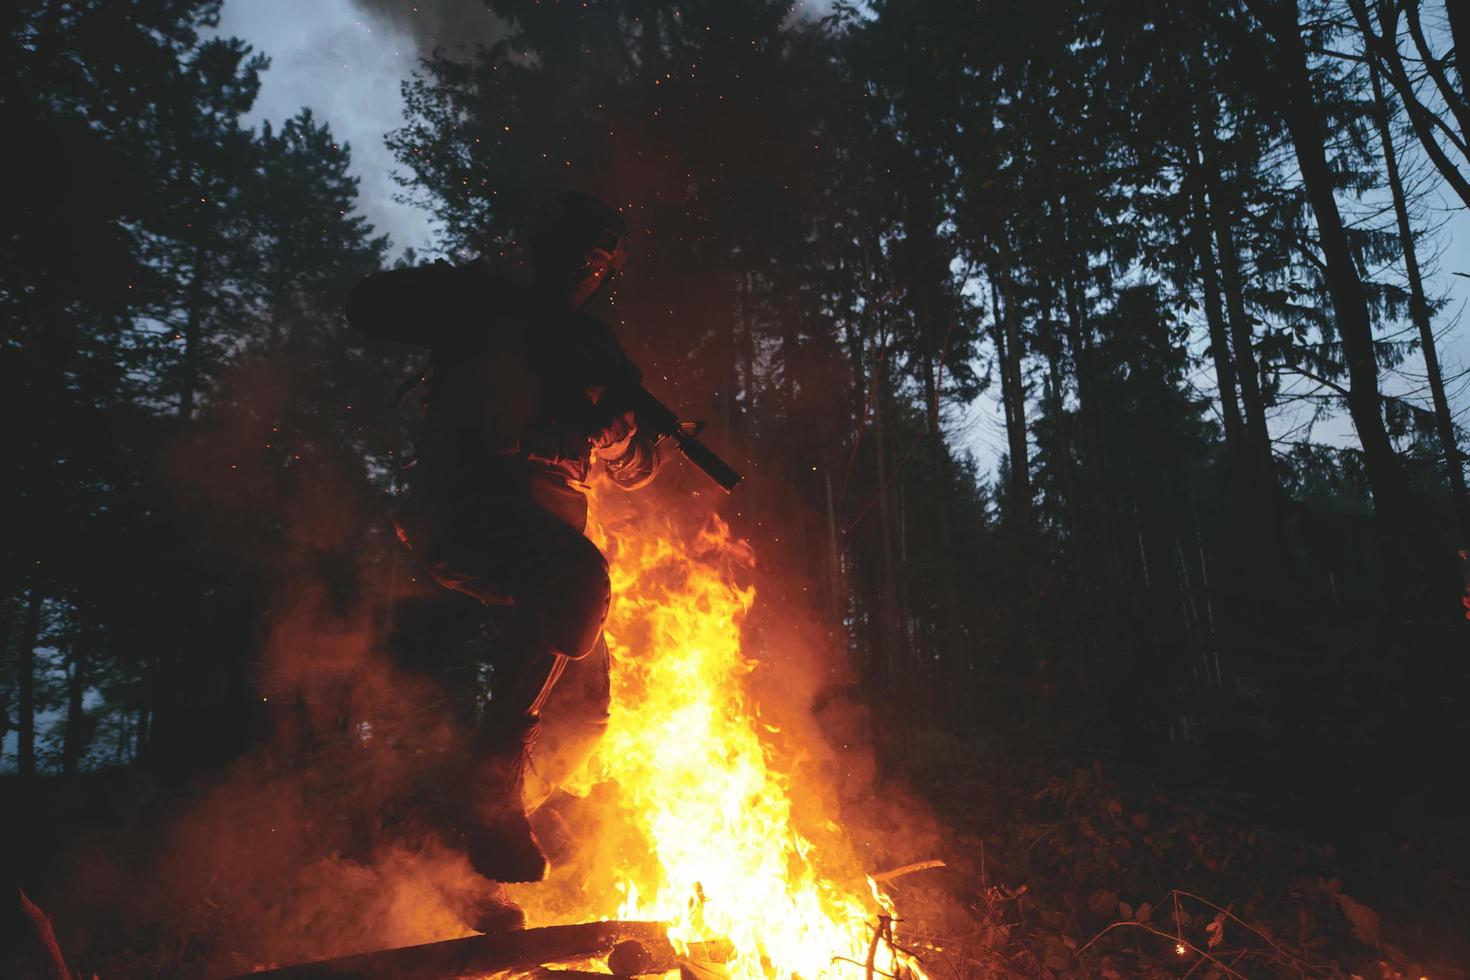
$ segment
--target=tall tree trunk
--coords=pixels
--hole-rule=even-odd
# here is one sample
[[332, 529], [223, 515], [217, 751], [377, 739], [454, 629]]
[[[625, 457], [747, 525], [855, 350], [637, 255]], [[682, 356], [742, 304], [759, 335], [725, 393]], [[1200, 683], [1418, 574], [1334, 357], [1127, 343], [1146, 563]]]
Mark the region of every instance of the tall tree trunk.
[[1234, 375], [1239, 387], [1244, 420], [1243, 439], [1245, 450], [1240, 456], [1243, 472], [1248, 474], [1253, 496], [1261, 508], [1260, 518], [1276, 524], [1275, 512], [1279, 490], [1254, 347], [1254, 331], [1245, 306], [1239, 254], [1234, 235], [1235, 197], [1226, 187], [1221, 171], [1221, 157], [1212, 96], [1205, 95], [1198, 116], [1202, 154], [1201, 165], [1207, 196], [1201, 203], [1213, 229], [1233, 353]]
[[[992, 302], [994, 314], [993, 336], [1001, 375], [1002, 393], [1010, 466], [1011, 520], [1022, 538], [1029, 537], [1033, 522], [1025, 394], [1021, 366], [1023, 344], [1009, 280], [998, 270], [992, 270]], [[995, 283], [998, 275], [1002, 283]]]
[[[1064, 393], [1065, 366], [1062, 360], [1063, 347], [1071, 342], [1062, 336], [1063, 329], [1059, 323], [1049, 324], [1050, 335], [1045, 342], [1046, 356], [1049, 368], [1047, 382], [1058, 443], [1062, 487], [1068, 519], [1074, 542], [1082, 537], [1080, 531], [1088, 504], [1083, 500], [1078, 477], [1077, 454], [1080, 441], [1078, 421], [1066, 412]], [[1080, 334], [1081, 328], [1083, 287], [1074, 282], [1073, 275], [1063, 274], [1061, 284], [1064, 316], [1068, 325], [1064, 330], [1069, 338], [1073, 332], [1072, 323], [1077, 322], [1076, 333]], [[1070, 562], [1080, 571], [1085, 557], [1075, 545], [1071, 550]], [[1081, 403], [1081, 383], [1079, 379], [1079, 418]]]
[[[1424, 152], [1457, 195], [1470, 207], [1470, 179], [1446, 152], [1440, 141], [1441, 133], [1453, 143], [1458, 143], [1464, 156], [1463, 139], [1445, 127], [1440, 129], [1441, 120], [1432, 108], [1422, 103], [1397, 44], [1400, 7], [1372, 1], [1371, 8], [1378, 22], [1376, 28], [1370, 13], [1370, 0], [1348, 0], [1348, 4], [1364, 41], [1369, 57], [1376, 58], [1403, 102], [1407, 116]], [[1463, 48], [1456, 46], [1456, 58], [1463, 86]], [[1446, 0], [1447, 10], [1463, 4], [1464, 0]], [[1450, 98], [1458, 98], [1459, 94], [1450, 89]], [[1462, 31], [1455, 40], [1464, 39]], [[1438, 94], [1445, 95], [1442, 87]], [[1452, 32], [1456, 25], [1452, 19]]]
[[727, 313], [723, 318], [718, 331], [719, 354], [717, 363], [720, 370], [724, 372], [717, 395], [722, 431], [729, 437], [736, 433], [736, 396], [740, 386], [739, 361], [737, 357], [739, 328], [738, 323], [740, 305], [738, 277], [732, 276], [727, 285], [728, 302], [723, 306]]
[[201, 379], [203, 305], [205, 296], [205, 266], [207, 258], [203, 244], [195, 246], [192, 278], [188, 289], [182, 372], [179, 396], [179, 417], [186, 420], [193, 417]]
[[739, 323], [739, 350], [741, 362], [741, 370], [745, 399], [744, 414], [747, 419], [756, 419], [757, 383], [755, 368], [755, 358], [754, 313], [750, 308], [750, 298], [753, 292], [748, 275], [743, 277], [744, 288], [741, 292], [742, 299]]
[[68, 774], [77, 773], [85, 747], [86, 735], [85, 696], [87, 662], [83, 640], [75, 640], [70, 652], [67, 676], [67, 706], [62, 751], [62, 772]]
[[1445, 6], [1454, 54], [1454, 61], [1459, 81], [1461, 98], [1470, 98], [1470, 5], [1456, 0], [1446, 0]]
[[1404, 192], [1393, 143], [1389, 109], [1376, 66], [1370, 61], [1369, 72], [1375, 104], [1375, 118], [1383, 148], [1385, 170], [1391, 189], [1410, 292], [1410, 314], [1419, 332], [1434, 409], [1437, 430], [1445, 458], [1445, 464], [1454, 502], [1458, 529], [1462, 542], [1470, 532], [1470, 509], [1463, 467], [1439, 364], [1428, 304], [1425, 294]]
[[[879, 389], [873, 401], [874, 444], [878, 501], [880, 563], [882, 571], [880, 606], [880, 616], [883, 639], [883, 687], [878, 692], [900, 686], [899, 664], [903, 649], [904, 625], [903, 609], [894, 562], [894, 539], [892, 509], [889, 493], [887, 451], [885, 434], [887, 370], [881, 361], [875, 371], [873, 382]], [[886, 722], [899, 728], [895, 733], [901, 738], [906, 737], [901, 718], [892, 718], [893, 698], [877, 692], [880, 702], [876, 707], [883, 712]]]
[[1052, 321], [1046, 321], [1046, 326], [1054, 335], [1040, 339], [1047, 367], [1044, 389], [1045, 402], [1057, 442], [1054, 454], [1060, 477], [1066, 519], [1069, 529], [1075, 534], [1083, 520], [1078, 513], [1079, 502], [1076, 498], [1073, 458], [1073, 442], [1069, 417], [1066, 412], [1063, 382], [1066, 369], [1061, 356], [1062, 340], [1054, 334], [1059, 325]]
[[1088, 570], [1091, 581], [1106, 581], [1126, 574], [1125, 545], [1118, 523], [1112, 488], [1117, 484], [1110, 471], [1112, 467], [1106, 433], [1096, 411], [1092, 375], [1093, 360], [1086, 319], [1085, 276], [1078, 273], [1085, 268], [1086, 258], [1074, 259], [1073, 269], [1062, 277], [1063, 299], [1066, 315], [1063, 336], [1072, 361], [1077, 397], [1077, 441], [1079, 461], [1077, 514], [1081, 525], [1095, 520], [1102, 531], [1102, 546], [1093, 560], [1097, 567]]
[[136, 716], [136, 728], [134, 734], [134, 760], [143, 760], [150, 744], [151, 726], [151, 709], [145, 705], [138, 709]]
[[[939, 648], [950, 662], [959, 662], [965, 653], [952, 522], [954, 506], [948, 456], [941, 425], [942, 372], [962, 298], [949, 295], [948, 272], [953, 256], [947, 252], [937, 232], [941, 219], [937, 200], [921, 191], [908, 197], [907, 233], [915, 250], [911, 272], [917, 300], [915, 313], [921, 347], [930, 476], [933, 485], [932, 524], [939, 552], [943, 634]], [[930, 658], [913, 662], [913, 676], [923, 678], [934, 661]], [[914, 647], [912, 658], [922, 657], [930, 652]]]
[[829, 601], [828, 606], [829, 622], [836, 624], [842, 622], [845, 610], [843, 600], [841, 550], [837, 526], [834, 492], [832, 481], [832, 466], [826, 465], [823, 472], [826, 509], [826, 523], [828, 580], [827, 587]]
[[1296, 157], [1316, 222], [1337, 329], [1346, 355], [1350, 385], [1346, 400], [1363, 449], [1365, 465], [1377, 512], [1397, 535], [1408, 537], [1411, 524], [1403, 476], [1384, 423], [1369, 309], [1334, 193], [1334, 180], [1325, 152], [1325, 139], [1318, 101], [1312, 87], [1305, 46], [1301, 36], [1297, 0], [1245, 0], [1275, 40], [1275, 56], [1279, 66], [1281, 89], [1278, 106], [1294, 144]]
[[35, 741], [36, 737], [36, 649], [39, 641], [44, 598], [36, 583], [32, 581], [22, 622], [22, 632], [19, 645], [17, 671], [18, 675], [17, 762], [20, 776], [33, 776], [36, 771]]
[[1245, 441], [1237, 391], [1236, 374], [1221, 305], [1221, 292], [1203, 193], [1196, 187], [1190, 216], [1191, 234], [1195, 248], [1204, 295], [1204, 304], [1210, 342], [1210, 352], [1216, 376], [1226, 443], [1227, 464], [1237, 478], [1245, 460]]
[[[810, 471], [811, 463], [802, 446], [789, 442], [783, 449], [786, 456], [786, 477], [784, 483], [789, 497], [785, 507], [788, 515], [787, 528], [793, 539], [794, 551], [803, 563], [803, 570], [809, 581], [818, 569], [812, 564], [820, 558], [808, 545], [808, 522], [811, 485]], [[792, 317], [784, 317], [780, 319], [781, 391], [781, 410], [786, 418], [798, 418], [796, 404], [796, 358], [801, 345], [796, 329], [796, 320]]]
[[[1439, 58], [1433, 49], [1423, 28], [1419, 0], [1413, 0], [1402, 5], [1406, 22], [1423, 70], [1433, 82], [1442, 105], [1458, 123], [1460, 131], [1457, 143], [1462, 157], [1469, 157], [1470, 137], [1470, 103], [1462, 86], [1457, 86], [1445, 71], [1446, 59]], [[1447, 0], [1445, 8], [1464, 6], [1463, 0]], [[1460, 49], [1454, 54], [1458, 58], [1464, 49]]]
[[[931, 479], [935, 482], [936, 503], [934, 515], [940, 554], [943, 595], [944, 638], [940, 648], [949, 663], [957, 663], [963, 658], [965, 651], [953, 523], [954, 506], [948, 453], [939, 417], [936, 388], [929, 435], [931, 459]], [[930, 656], [915, 664], [919, 677], [929, 673], [934, 659]], [[919, 695], [927, 702], [928, 692], [920, 691]]]

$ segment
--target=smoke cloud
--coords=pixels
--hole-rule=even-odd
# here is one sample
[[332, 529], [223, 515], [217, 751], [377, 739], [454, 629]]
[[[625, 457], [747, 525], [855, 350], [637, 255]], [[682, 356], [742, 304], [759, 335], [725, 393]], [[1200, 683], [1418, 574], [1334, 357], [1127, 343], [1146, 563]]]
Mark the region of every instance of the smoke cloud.
[[245, 359], [220, 382], [218, 398], [160, 458], [188, 537], [264, 602], [256, 641], [198, 650], [186, 696], [210, 707], [188, 711], [173, 737], [187, 730], [197, 740], [238, 723], [210, 699], [211, 679], [222, 671], [249, 670], [254, 699], [255, 746], [235, 761], [161, 797], [142, 772], [129, 779], [141, 802], [125, 823], [96, 827], [59, 862], [51, 907], [62, 944], [86, 975], [228, 975], [350, 952], [464, 936], [498, 887], [478, 876], [424, 810], [438, 767], [463, 749], [436, 680], [403, 664], [385, 649], [385, 623], [395, 601], [424, 587], [381, 529], [383, 514], [361, 475], [362, 464], [317, 407], [328, 397], [299, 358]]
[[428, 57], [438, 50], [451, 57], [468, 57], [478, 45], [489, 45], [508, 34], [508, 26], [481, 0], [353, 0], [354, 4], [365, 13], [397, 30], [414, 42], [421, 57]]

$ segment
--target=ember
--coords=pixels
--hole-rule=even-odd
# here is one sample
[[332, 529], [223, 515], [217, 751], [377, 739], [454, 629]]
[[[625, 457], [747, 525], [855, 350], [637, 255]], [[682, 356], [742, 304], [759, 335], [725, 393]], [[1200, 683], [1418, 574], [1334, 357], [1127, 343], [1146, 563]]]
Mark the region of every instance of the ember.
[[893, 915], [891, 902], [861, 867], [848, 841], [828, 814], [810, 812], [813, 795], [799, 789], [773, 760], [759, 706], [750, 696], [746, 679], [762, 666], [741, 649], [742, 624], [757, 595], [746, 582], [756, 559], [716, 515], [690, 536], [668, 517], [625, 522], [610, 520], [594, 498], [594, 535], [612, 559], [615, 601], [606, 629], [614, 656], [612, 717], [609, 732], [581, 778], [580, 793], [610, 781], [617, 785], [618, 808], [582, 850], [617, 855], [592, 877], [580, 864], [545, 884], [518, 889], [532, 926], [602, 918], [667, 919], [676, 945], [720, 937], [735, 947], [727, 966], [732, 977], [853, 976], [869, 964], [890, 975], [924, 975], [912, 958], [874, 939], [877, 920]]

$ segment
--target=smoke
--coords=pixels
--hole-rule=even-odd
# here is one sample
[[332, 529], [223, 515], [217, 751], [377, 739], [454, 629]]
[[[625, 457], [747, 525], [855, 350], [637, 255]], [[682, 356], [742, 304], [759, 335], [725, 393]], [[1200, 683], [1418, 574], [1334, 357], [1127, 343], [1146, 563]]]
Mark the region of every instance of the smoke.
[[254, 637], [230, 636], [240, 625], [219, 622], [219, 649], [199, 649], [182, 664], [189, 676], [172, 729], [158, 734], [177, 743], [168, 755], [196, 769], [209, 754], [189, 750], [223, 732], [239, 737], [240, 712], [221, 708], [220, 690], [236, 695], [239, 682], [215, 685], [218, 676], [248, 671], [257, 741], [244, 755], [174, 795], [160, 795], [140, 773], [129, 778], [141, 802], [123, 826], [95, 831], [63, 858], [51, 907], [69, 956], [88, 973], [107, 975], [232, 975], [263, 966], [463, 936], [497, 891], [441, 836], [443, 828], [427, 816], [437, 773], [458, 772], [465, 748], [436, 679], [412, 670], [385, 650], [385, 626], [396, 599], [423, 587], [382, 528], [381, 507], [363, 476], [363, 461], [341, 438], [313, 359], [284, 355], [244, 362], [222, 379], [210, 410], [185, 429], [160, 460], [184, 535], [205, 562], [245, 595]]
[[[360, 476], [361, 462], [315, 413], [327, 398], [310, 376], [312, 360], [280, 357], [243, 364], [222, 380], [214, 406], [169, 453], [164, 466], [200, 538], [268, 596], [251, 663], [265, 734], [257, 748], [181, 800], [158, 801], [155, 814], [75, 852], [56, 918], [74, 927], [62, 940], [80, 964], [106, 975], [193, 972], [227, 976], [254, 968], [464, 936], [498, 888], [476, 874], [416, 802], [433, 791], [439, 764], [462, 750], [435, 679], [414, 674], [383, 649], [385, 612], [405, 591], [418, 587], [408, 563], [393, 565], [396, 543], [364, 530], [382, 523], [379, 505]], [[772, 758], [808, 802], [800, 829], [825, 852], [842, 853], [846, 835], [870, 872], [940, 855], [938, 829], [901, 790], [878, 780], [866, 710], [853, 685], [839, 629], [807, 607], [800, 568], [762, 560], [754, 581], [760, 598], [745, 631], [750, 653], [761, 665], [751, 678], [751, 695], [769, 729]], [[616, 865], [647, 844], [604, 826], [618, 806], [616, 787], [598, 786], [583, 801], [564, 799], [539, 821], [544, 839], [579, 884], [556, 914], [571, 917]], [[660, 515], [694, 527], [708, 518], [709, 502], [670, 472], [648, 494], [616, 495], [620, 510], [602, 517], [629, 527], [656, 525]], [[118, 936], [142, 937], [121, 959], [114, 947]], [[556, 897], [548, 886], [536, 886], [547, 907]]]
[[429, 57], [438, 49], [451, 58], [465, 58], [472, 54], [477, 46], [489, 46], [509, 33], [507, 26], [482, 0], [351, 0], [355, 5], [370, 16], [388, 25], [413, 41], [421, 57]]

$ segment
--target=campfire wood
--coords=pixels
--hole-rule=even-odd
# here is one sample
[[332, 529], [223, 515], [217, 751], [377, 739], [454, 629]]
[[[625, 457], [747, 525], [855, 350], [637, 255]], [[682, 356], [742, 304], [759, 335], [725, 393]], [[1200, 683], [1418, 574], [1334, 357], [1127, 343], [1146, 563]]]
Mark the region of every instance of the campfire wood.
[[440, 980], [512, 969], [526, 969], [582, 960], [607, 954], [621, 943], [636, 942], [647, 950], [647, 973], [662, 973], [680, 968], [680, 959], [667, 939], [667, 923], [650, 921], [602, 921], [584, 924], [546, 927], [477, 936], [347, 956], [243, 975], [235, 980], [391, 980]]
[[679, 965], [680, 980], [729, 980], [731, 974], [722, 964], [703, 961], [682, 960]]

